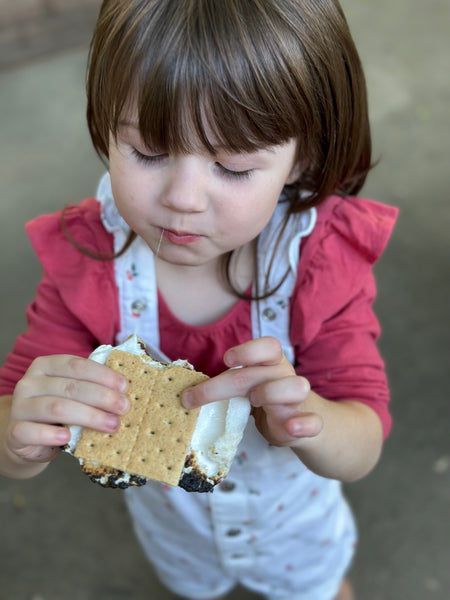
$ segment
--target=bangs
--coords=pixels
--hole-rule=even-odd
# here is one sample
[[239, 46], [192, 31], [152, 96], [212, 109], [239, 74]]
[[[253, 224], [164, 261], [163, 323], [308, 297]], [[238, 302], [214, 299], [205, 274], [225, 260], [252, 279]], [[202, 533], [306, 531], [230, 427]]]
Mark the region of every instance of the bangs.
[[[217, 145], [233, 152], [248, 152], [285, 142], [290, 138], [311, 130], [311, 117], [314, 113], [312, 101], [302, 92], [293, 76], [293, 66], [286, 63], [285, 57], [290, 55], [280, 47], [287, 44], [288, 35], [280, 35], [279, 23], [271, 25], [275, 35], [267, 36], [267, 23], [280, 17], [276, 9], [271, 16], [265, 11], [256, 11], [249, 0], [231, 3], [241, 9], [232, 11], [223, 0], [202, 0], [181, 1], [143, 2], [137, 19], [136, 8], [127, 15], [123, 5], [122, 22], [117, 23], [108, 39], [102, 41], [95, 50], [96, 57], [102, 52], [103, 60], [91, 61], [91, 91], [99, 87], [94, 81], [102, 83], [101, 92], [90, 97], [101, 152], [107, 156], [107, 142], [110, 132], [116, 136], [119, 123], [123, 118], [137, 117], [141, 136], [148, 147], [175, 153], [188, 153], [200, 145], [212, 153]], [[251, 29], [247, 25], [249, 18], [252, 22]]]
[[88, 81], [88, 124], [94, 147], [101, 156], [108, 157], [110, 135], [116, 136], [120, 122], [126, 120], [138, 121], [141, 138], [148, 147], [170, 153], [191, 153], [201, 147], [214, 154], [217, 147], [235, 153], [250, 152], [296, 139], [299, 163], [302, 170], [296, 189], [306, 190], [310, 205], [320, 203], [329, 193], [354, 194], [359, 191], [371, 166], [371, 144], [365, 82], [361, 64], [338, 0], [155, 0], [103, 0], [90, 51]]

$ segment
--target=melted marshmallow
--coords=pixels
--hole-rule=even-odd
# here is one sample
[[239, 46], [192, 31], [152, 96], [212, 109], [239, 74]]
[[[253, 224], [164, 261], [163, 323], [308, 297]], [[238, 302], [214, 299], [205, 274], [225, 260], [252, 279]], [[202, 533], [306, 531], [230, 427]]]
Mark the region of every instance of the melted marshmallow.
[[[201, 407], [188, 454], [194, 457], [197, 468], [204, 477], [214, 485], [227, 475], [238, 446], [242, 438], [250, 412], [250, 404], [247, 398], [237, 397], [208, 404]], [[112, 350], [116, 349], [139, 356], [143, 361], [155, 368], [163, 369], [166, 365], [152, 359], [141, 345], [137, 336], [133, 334], [125, 342], [115, 347], [108, 345], [99, 346], [88, 358], [101, 364], [105, 364]], [[66, 451], [73, 453], [81, 436], [82, 428], [78, 426], [70, 426], [71, 438]], [[184, 360], [178, 360], [171, 363], [193, 370], [193, 366]], [[188, 474], [192, 471], [192, 465], [183, 468], [183, 473]], [[128, 482], [131, 475], [127, 473], [123, 473], [124, 484]], [[78, 459], [81, 465], [84, 463], [83, 459]]]

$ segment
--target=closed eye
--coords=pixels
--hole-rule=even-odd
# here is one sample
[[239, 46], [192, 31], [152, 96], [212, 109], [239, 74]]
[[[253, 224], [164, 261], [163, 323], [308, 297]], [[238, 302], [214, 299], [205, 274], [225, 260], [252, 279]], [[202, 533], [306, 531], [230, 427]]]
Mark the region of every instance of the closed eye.
[[139, 162], [148, 165], [155, 165], [161, 163], [168, 156], [165, 154], [147, 155], [142, 153], [135, 148], [132, 148], [132, 154], [135, 159]]
[[252, 169], [243, 170], [241, 171], [237, 170], [233, 170], [225, 167], [220, 163], [216, 162], [215, 165], [216, 168], [223, 177], [236, 180], [243, 179], [248, 179], [251, 175], [253, 171]]
[[[220, 162], [213, 163], [222, 177], [234, 180], [239, 180], [248, 179], [251, 175], [254, 169], [238, 170], [230, 169], [224, 166]], [[133, 157], [140, 163], [146, 165], [157, 165], [163, 162], [169, 156], [166, 154], [145, 154], [133, 147], [132, 152]]]

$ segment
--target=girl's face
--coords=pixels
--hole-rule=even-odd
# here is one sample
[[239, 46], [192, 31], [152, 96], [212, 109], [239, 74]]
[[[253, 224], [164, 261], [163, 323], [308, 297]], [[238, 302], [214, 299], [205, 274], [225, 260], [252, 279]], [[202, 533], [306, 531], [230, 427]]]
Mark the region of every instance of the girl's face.
[[293, 139], [284, 144], [247, 154], [233, 154], [219, 148], [214, 156], [202, 150], [191, 154], [170, 155], [144, 146], [136, 123], [124, 122], [119, 127], [117, 142], [111, 137], [109, 151], [110, 173], [113, 193], [118, 210], [134, 232], [138, 234], [161, 259], [180, 266], [198, 266], [217, 261], [227, 252], [246, 245], [259, 234], [271, 218], [284, 185], [292, 182], [299, 176], [295, 161], [296, 144]]

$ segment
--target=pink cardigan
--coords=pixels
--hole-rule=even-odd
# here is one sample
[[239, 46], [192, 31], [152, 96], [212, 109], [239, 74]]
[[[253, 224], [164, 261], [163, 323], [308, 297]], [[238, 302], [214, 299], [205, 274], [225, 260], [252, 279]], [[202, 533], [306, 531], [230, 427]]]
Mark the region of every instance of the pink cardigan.
[[[318, 207], [318, 219], [314, 231], [302, 243], [297, 282], [291, 304], [291, 340], [295, 350], [297, 372], [307, 377], [316, 392], [328, 399], [356, 399], [372, 407], [380, 417], [386, 437], [392, 424], [388, 410], [389, 394], [383, 362], [375, 345], [380, 329], [371, 307], [376, 294], [372, 267], [387, 245], [397, 214], [396, 209], [368, 200], [332, 196]], [[27, 224], [27, 231], [45, 270], [34, 301], [27, 310], [28, 330], [20, 336], [0, 373], [0, 395], [9, 394], [35, 357], [61, 353], [88, 356], [98, 344], [115, 344], [115, 337], [121, 326], [113, 262], [95, 260], [83, 254], [67, 241], [60, 227], [60, 213], [39, 217]], [[159, 318], [161, 349], [171, 358], [185, 357], [199, 369], [212, 376], [223, 370], [222, 356], [226, 349], [251, 338], [250, 304], [242, 299], [220, 320], [209, 325], [197, 327], [179, 322], [159, 295]], [[112, 237], [101, 224], [99, 203], [91, 198], [67, 210], [66, 222], [71, 235], [84, 247], [100, 253], [112, 254]]]

